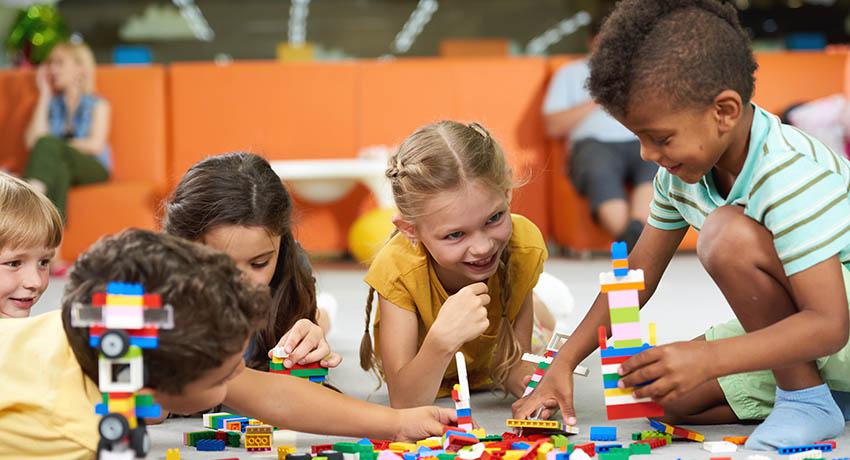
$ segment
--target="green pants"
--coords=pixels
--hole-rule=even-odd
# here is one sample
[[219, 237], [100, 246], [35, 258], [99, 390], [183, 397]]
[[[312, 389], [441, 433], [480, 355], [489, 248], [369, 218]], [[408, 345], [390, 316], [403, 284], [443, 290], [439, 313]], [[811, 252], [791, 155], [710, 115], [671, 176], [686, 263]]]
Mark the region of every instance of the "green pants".
[[[738, 418], [742, 420], [761, 420], [766, 418], [772, 410], [775, 398], [776, 383], [772, 371], [764, 370], [724, 376], [717, 379], [730, 406]], [[820, 358], [816, 362], [823, 381], [833, 390], [845, 392], [850, 392], [850, 344], [846, 344], [844, 348], [832, 355]], [[715, 340], [743, 335], [747, 333], [736, 319], [728, 322], [710, 327], [705, 334], [706, 340]], [[850, 304], [850, 272], [847, 268], [843, 267], [844, 286]]]
[[64, 220], [66, 216], [67, 195], [70, 188], [74, 186], [91, 184], [108, 181], [109, 174], [96, 156], [83, 153], [70, 146], [66, 141], [54, 136], [46, 136], [39, 139], [30, 152], [29, 160], [24, 173], [24, 178], [37, 180], [45, 184], [47, 197], [54, 203]]

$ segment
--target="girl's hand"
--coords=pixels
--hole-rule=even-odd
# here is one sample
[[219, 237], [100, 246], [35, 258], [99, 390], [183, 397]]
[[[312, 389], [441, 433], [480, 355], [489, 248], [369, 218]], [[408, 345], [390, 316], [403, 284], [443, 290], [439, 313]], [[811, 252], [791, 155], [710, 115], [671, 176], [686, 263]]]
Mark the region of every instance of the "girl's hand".
[[443, 434], [443, 427], [456, 422], [456, 415], [455, 410], [446, 408], [441, 408], [433, 406], [427, 406], [408, 409], [401, 409], [397, 410], [399, 417], [398, 431], [394, 438], [398, 440], [419, 440], [434, 436], [439, 436]]
[[[277, 346], [283, 348], [289, 355], [284, 361], [284, 366], [289, 369], [296, 364], [307, 364], [319, 362], [321, 366], [330, 368], [338, 366], [342, 360], [341, 356], [336, 353], [332, 353], [329, 345], [325, 339], [323, 331], [319, 326], [307, 319], [300, 319], [293, 326], [280, 340]], [[271, 359], [272, 353], [271, 349], [268, 354]]]
[[36, 85], [40, 95], [44, 96], [48, 96], [52, 94], [52, 87], [49, 80], [47, 72], [47, 67], [44, 65], [42, 65], [37, 68], [35, 79], [36, 81]]
[[487, 284], [480, 282], [466, 286], [447, 299], [441, 308], [431, 330], [445, 347], [449, 350], [456, 351], [464, 344], [478, 337], [486, 331], [489, 326], [486, 307], [490, 302]]
[[634, 398], [650, 397], [656, 402], [664, 405], [683, 396], [701, 384], [713, 378], [710, 368], [711, 363], [715, 362], [711, 355], [710, 341], [696, 340], [659, 346], [645, 351], [634, 356], [622, 364], [619, 372], [622, 377], [619, 382], [619, 388], [631, 387], [648, 382], [652, 383], [635, 389]]

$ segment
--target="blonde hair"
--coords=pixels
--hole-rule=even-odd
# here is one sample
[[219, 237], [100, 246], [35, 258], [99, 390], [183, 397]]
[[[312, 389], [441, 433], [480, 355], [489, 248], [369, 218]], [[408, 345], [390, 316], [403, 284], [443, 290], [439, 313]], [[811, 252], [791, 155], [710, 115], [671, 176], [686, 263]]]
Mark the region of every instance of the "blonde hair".
[[[500, 193], [506, 193], [515, 187], [510, 166], [502, 149], [485, 128], [477, 123], [467, 125], [452, 121], [441, 121], [420, 128], [406, 139], [389, 160], [386, 175], [390, 182], [397, 207], [403, 218], [411, 223], [423, 215], [428, 200], [435, 195], [448, 190], [454, 190], [473, 181], [477, 181], [487, 187]], [[503, 389], [510, 369], [521, 357], [521, 348], [507, 314], [511, 293], [509, 288], [510, 274], [509, 269], [510, 247], [506, 246], [501, 255], [499, 266], [502, 311], [495, 356], [491, 362], [490, 375], [494, 382]], [[375, 290], [370, 288], [365, 307], [366, 317], [365, 331], [361, 342], [360, 355], [361, 367], [365, 370], [374, 370], [383, 378], [381, 366], [374, 352], [370, 330], [371, 314]]]
[[88, 45], [87, 45], [80, 39], [57, 43], [51, 50], [51, 54], [57, 51], [67, 51], [75, 62], [82, 68], [82, 73], [81, 90], [86, 94], [94, 93], [95, 87], [95, 76], [96, 62], [93, 53]]
[[62, 238], [63, 225], [61, 217], [56, 208], [47, 198], [32, 187], [29, 183], [0, 171], [0, 249], [38, 247], [55, 248], [59, 246]]

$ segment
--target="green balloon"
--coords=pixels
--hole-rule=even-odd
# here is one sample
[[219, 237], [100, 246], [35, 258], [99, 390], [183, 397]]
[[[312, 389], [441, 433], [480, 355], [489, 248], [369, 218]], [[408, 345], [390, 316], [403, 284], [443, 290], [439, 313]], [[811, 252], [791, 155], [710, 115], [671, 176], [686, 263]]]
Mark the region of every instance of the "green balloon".
[[68, 40], [70, 36], [69, 31], [63, 19], [54, 5], [32, 5], [19, 13], [6, 40], [6, 47], [10, 52], [17, 53], [24, 59], [33, 64], [39, 64], [46, 59], [50, 51], [57, 43]]

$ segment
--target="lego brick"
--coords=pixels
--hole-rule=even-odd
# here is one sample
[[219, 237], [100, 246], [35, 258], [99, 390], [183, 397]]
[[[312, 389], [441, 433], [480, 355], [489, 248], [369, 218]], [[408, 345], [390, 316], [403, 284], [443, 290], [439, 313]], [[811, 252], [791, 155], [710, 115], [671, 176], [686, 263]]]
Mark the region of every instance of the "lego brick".
[[628, 256], [627, 251], [627, 244], [623, 241], [620, 241], [611, 243], [611, 255], [612, 259], [627, 259]]
[[630, 357], [642, 352], [651, 348], [648, 344], [643, 344], [643, 345], [634, 347], [624, 348], [612, 348], [610, 347], [606, 349], [601, 351], [601, 358]]
[[323, 376], [328, 376], [328, 369], [323, 368], [321, 369], [292, 369], [288, 371], [289, 375], [300, 377]]
[[611, 325], [612, 336], [615, 341], [615, 347], [620, 348], [620, 346], [616, 345], [616, 341], [623, 341], [636, 340], [639, 342], [635, 345], [625, 345], [622, 347], [639, 347], [642, 343], [642, 331], [640, 322], [630, 322], [626, 323], [615, 323]]
[[596, 453], [595, 448], [595, 443], [591, 442], [575, 446], [575, 449], [584, 451], [589, 457], [595, 456]]
[[108, 282], [106, 289], [106, 294], [132, 295], [136, 295], [140, 296], [144, 294], [144, 290], [143, 286], [139, 283], [110, 282]]
[[616, 308], [612, 308], [610, 311], [610, 319], [612, 324], [640, 323], [640, 311], [639, 307], [635, 306], [634, 307]]
[[613, 441], [617, 439], [617, 427], [591, 426], [590, 429], [590, 440], [595, 441]]
[[644, 444], [648, 445], [651, 450], [657, 448], [662, 447], [671, 443], [665, 438], [650, 438], [636, 441], [632, 444]]
[[[625, 395], [613, 396], [608, 396], [604, 397], [606, 406], [620, 406], [648, 403], [652, 402], [650, 398], [635, 398], [633, 394], [623, 394]], [[619, 389], [608, 389], [610, 390], [605, 390], [606, 392], [611, 391], [616, 391]], [[632, 390], [634, 388], [626, 388], [625, 391]]]
[[811, 450], [792, 454], [789, 456], [789, 460], [797, 460], [816, 459], [820, 459], [824, 458], [824, 453], [820, 450]]
[[113, 307], [143, 307], [143, 297], [135, 295], [111, 294], [107, 293], [106, 298], [106, 306]]
[[657, 430], [663, 432], [674, 435], [674, 437], [686, 439], [698, 442], [704, 441], [705, 437], [701, 434], [695, 431], [689, 430], [679, 427], [667, 424], [658, 420], [650, 419], [649, 422], [652, 427]]
[[737, 436], [735, 437], [725, 437], [721, 440], [728, 442], [730, 442], [737, 445], [743, 445], [747, 442], [748, 436]]
[[389, 450], [400, 452], [412, 452], [416, 451], [417, 447], [414, 443], [400, 442], [393, 442], [388, 445]]
[[332, 451], [333, 449], [333, 445], [331, 444], [321, 444], [319, 445], [312, 445], [311, 447], [311, 451], [313, 455], [316, 455], [324, 451]]
[[630, 455], [647, 455], [651, 454], [652, 446], [648, 443], [635, 442], [629, 445], [629, 449]]
[[656, 346], [657, 342], [656, 323], [652, 322], [650, 322], [648, 326], [648, 335], [649, 337], [648, 344], [652, 347]]
[[634, 290], [641, 290], [645, 289], [644, 272], [640, 269], [635, 270], [630, 270], [626, 276], [616, 276], [610, 272], [602, 272], [599, 276], [599, 283], [601, 287], [601, 292], [605, 293], [613, 291]]
[[610, 405], [606, 407], [607, 416], [609, 420], [649, 417], [660, 417], [664, 415], [663, 408], [654, 402], [644, 402], [640, 403], [623, 405]]
[[614, 347], [621, 348], [627, 348], [636, 347], [640, 346], [642, 342], [642, 338], [634, 338], [636, 339], [616, 340], [613, 341]]
[[456, 413], [457, 417], [467, 417], [471, 416], [471, 409], [467, 408], [465, 409], [456, 409]]
[[781, 455], [789, 455], [793, 454], [807, 451], [812, 450], [819, 450], [823, 452], [831, 452], [833, 449], [830, 444], [809, 444], [811, 445], [790, 446], [786, 446], [778, 448], [778, 453]]
[[597, 444], [595, 448], [597, 454], [602, 453], [606, 453], [610, 451], [612, 449], [618, 448], [622, 448], [622, 444], [618, 444], [614, 443], [615, 444], [607, 444], [601, 445]]
[[713, 453], [729, 453], [737, 451], [737, 445], [730, 442], [724, 441], [717, 441], [713, 442], [703, 442], [702, 446], [703, 450]]
[[636, 308], [640, 306], [638, 291], [634, 290], [626, 290], [624, 291], [611, 291], [607, 293], [607, 297], [610, 310], [615, 310], [631, 308]]
[[216, 439], [202, 439], [197, 442], [195, 447], [199, 451], [222, 451], [225, 449], [225, 445], [223, 441]]
[[207, 439], [215, 439], [216, 433], [215, 431], [207, 430], [202, 431], [190, 432], [184, 432], [183, 437], [184, 445], [194, 447], [198, 440]]
[[327, 451], [323, 451], [319, 452], [318, 456], [324, 457], [328, 460], [344, 460], [343, 454], [332, 450], [325, 450]]
[[814, 444], [818, 445], [823, 444], [830, 445], [834, 451], [836, 449], [837, 445], [835, 440], [826, 440], [828, 441], [823, 441], [815, 442]]
[[150, 406], [141, 406], [143, 407], [136, 406], [135, 411], [136, 417], [143, 418], [155, 418], [160, 417], [161, 413], [161, 407], [158, 405], [154, 405]]
[[170, 448], [165, 451], [167, 452], [166, 453], [165, 460], [180, 460], [180, 450], [177, 448]]
[[507, 426], [511, 427], [530, 428], [536, 428], [553, 429], [557, 430], [561, 429], [561, 422], [554, 420], [530, 420], [512, 419], [508, 419], [506, 422]]

